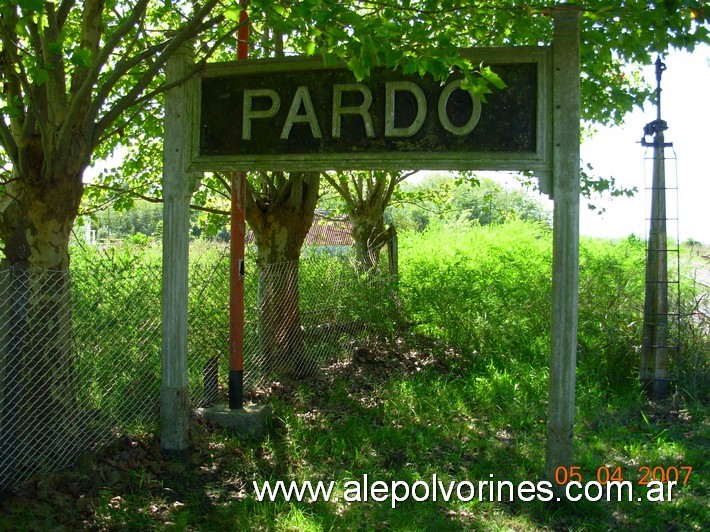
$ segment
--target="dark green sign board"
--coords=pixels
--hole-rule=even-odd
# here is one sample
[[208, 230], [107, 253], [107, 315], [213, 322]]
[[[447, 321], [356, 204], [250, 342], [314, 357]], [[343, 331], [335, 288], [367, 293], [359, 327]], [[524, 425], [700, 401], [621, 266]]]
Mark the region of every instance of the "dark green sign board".
[[470, 91], [461, 88], [462, 76], [454, 74], [446, 81], [438, 81], [428, 76], [404, 75], [400, 70], [374, 68], [368, 78], [359, 82], [346, 68], [323, 68], [322, 62], [311, 60], [258, 60], [237, 62], [206, 71], [200, 79], [198, 130], [195, 134], [194, 163], [233, 169], [294, 169], [389, 168], [426, 169], [447, 168], [474, 169], [547, 170], [548, 132], [546, 127], [548, 71], [547, 48], [518, 49], [512, 57], [509, 49], [465, 51], [492, 68], [508, 86], [488, 96], [484, 104]]

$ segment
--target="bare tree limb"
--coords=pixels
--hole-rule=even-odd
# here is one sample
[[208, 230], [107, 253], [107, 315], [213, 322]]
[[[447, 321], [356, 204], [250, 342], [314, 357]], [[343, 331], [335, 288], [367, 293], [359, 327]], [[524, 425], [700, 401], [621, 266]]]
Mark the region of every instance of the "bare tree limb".
[[[6, 70], [6, 74], [17, 82], [19, 87], [30, 100], [33, 106], [38, 112], [42, 108], [36, 98], [36, 94], [31, 85], [22, 61], [18, 57], [18, 50], [15, 41], [15, 35], [8, 28], [4, 22], [0, 26], [0, 35], [3, 41], [5, 51], [11, 64], [17, 65], [19, 72], [12, 70], [12, 74]], [[40, 135], [44, 149], [49, 139], [46, 127], [46, 116], [38, 116], [36, 124], [40, 131]], [[27, 137], [23, 137], [16, 142], [18, 167], [22, 173], [26, 170], [25, 166], [26, 160], [24, 160], [23, 153], [20, 149], [20, 143], [24, 141]], [[23, 127], [21, 132], [25, 132]]]
[[164, 41], [147, 48], [134, 56], [121, 59], [111, 71], [109, 75], [99, 88], [94, 98], [87, 114], [87, 121], [93, 121], [98, 114], [114, 87], [129, 70], [155, 54], [167, 44]]
[[228, 200], [231, 200], [230, 189], [231, 187], [226, 189], [226, 193], [224, 189], [218, 188], [211, 186], [208, 184], [204, 182], [204, 179], [202, 182], [202, 186], [208, 189], [218, 195]]
[[410, 176], [415, 172], [411, 172], [407, 174], [396, 172], [388, 172], [389, 178], [389, 184], [387, 189], [384, 195], [384, 199], [383, 204], [388, 205], [397, 186], [400, 183]]
[[[170, 40], [141, 77], [127, 93], [112, 105], [111, 109], [98, 121], [94, 134], [90, 136], [93, 140], [100, 136], [106, 128], [124, 112], [138, 102], [141, 95], [163, 67], [171, 56], [176, 51], [186, 42], [200, 32], [223, 21], [224, 17], [220, 15], [202, 23], [203, 18], [208, 15], [212, 8], [217, 4], [219, 0], [209, 0], [186, 26], [181, 30]], [[151, 93], [150, 97], [168, 90], [163, 87], [158, 91]], [[140, 98], [143, 102], [146, 97]]]
[[346, 202], [349, 206], [353, 206], [352, 198], [348, 189], [346, 182], [337, 180], [333, 176], [332, 174], [326, 172], [324, 175], [327, 181]]
[[357, 203], [361, 204], [364, 200], [363, 191], [363, 183], [362, 176], [359, 172], [351, 171], [349, 174], [353, 183], [356, 195], [357, 195]]
[[[109, 185], [87, 184], [86, 188], [96, 188], [124, 194], [153, 204], [163, 203], [163, 197], [149, 196], [138, 192], [134, 189], [126, 189], [118, 187], [114, 187]], [[230, 212], [219, 209], [205, 206], [191, 204], [189, 209], [220, 215], [230, 216]], [[113, 202], [109, 201], [103, 204], [103, 207], [90, 211], [86, 211], [82, 214], [87, 214], [91, 212], [98, 212]]]
[[226, 216], [228, 217], [232, 214], [228, 211], [222, 210], [220, 209], [203, 206], [191, 204], [190, 209], [198, 211], [205, 212], [213, 214]]
[[76, 0], [62, 0], [62, 1], [57, 11], [56, 18], [58, 28], [61, 32], [65, 24], [72, 9], [76, 3]]
[[14, 166], [18, 166], [18, 148], [12, 133], [4, 120], [0, 120], [0, 137], [4, 150]]
[[220, 183], [223, 186], [224, 192], [220, 192], [213, 188], [214, 191], [222, 194], [227, 198], [231, 200], [231, 179], [227, 180], [224, 175], [220, 172], [214, 172], [213, 175]]
[[[132, 68], [166, 47], [169, 41], [166, 40], [144, 50], [138, 55], [124, 59], [117, 64], [99, 90], [90, 108], [84, 130], [88, 129], [88, 124], [94, 120], [110, 94], [122, 77]], [[127, 101], [126, 109], [132, 106], [139, 105], [172, 88], [181, 85], [192, 77], [203, 68], [207, 61], [223, 43], [239, 30], [240, 24], [224, 34], [212, 44], [203, 57], [185, 77], [170, 84], [164, 84], [149, 93], [144, 95], [133, 102]], [[207, 21], [195, 30], [195, 34], [216, 25], [224, 19], [220, 16]], [[102, 119], [97, 129], [97, 135], [103, 135], [111, 122]], [[147, 87], [151, 80], [145, 85]]]
[[47, 114], [56, 125], [63, 121], [67, 106], [66, 95], [67, 95], [66, 76], [61, 54], [55, 53], [49, 43], [57, 43], [60, 39], [60, 29], [52, 2], [46, 2], [47, 18], [47, 27], [39, 40], [43, 59], [47, 67], [48, 79], [46, 83], [46, 89], [48, 109]]
[[246, 185], [247, 191], [245, 199], [245, 212], [247, 220], [250, 226], [254, 227], [255, 225], [259, 225], [263, 218], [263, 214], [256, 200], [257, 194], [251, 183], [247, 179]]
[[[70, 139], [72, 129], [82, 110], [88, 110], [92, 92], [102, 70], [111, 54], [121, 41], [131, 30], [143, 15], [150, 0], [139, 0], [129, 16], [116, 28], [96, 55], [94, 61], [88, 70], [77, 68], [72, 79], [72, 96], [67, 115], [57, 138], [57, 145], [60, 149], [66, 147]], [[99, 21], [91, 20], [85, 8], [82, 32], [82, 45], [94, 51], [99, 44], [99, 36], [91, 35], [89, 29], [98, 30], [87, 26], [100, 23], [100, 16], [101, 10], [99, 10]], [[92, 5], [93, 1], [86, 1], [86, 5]], [[95, 138], [92, 134], [91, 139]]]

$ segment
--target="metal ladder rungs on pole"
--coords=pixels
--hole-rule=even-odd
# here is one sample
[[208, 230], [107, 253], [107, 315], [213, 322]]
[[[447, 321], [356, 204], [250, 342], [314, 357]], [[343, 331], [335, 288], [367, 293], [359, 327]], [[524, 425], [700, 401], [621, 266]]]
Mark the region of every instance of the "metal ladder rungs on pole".
[[[656, 99], [657, 119], [645, 126], [641, 144], [653, 150], [652, 162], [653, 166], [651, 186], [644, 186], [651, 199], [650, 214], [646, 219], [649, 226], [646, 249], [646, 268], [644, 314], [640, 374], [641, 385], [654, 399], [663, 398], [669, 394], [669, 368], [671, 361], [669, 354], [674, 353], [674, 362], [679, 362], [680, 342], [680, 258], [678, 234], [677, 175], [674, 183], [666, 183], [666, 147], [672, 148], [672, 143], [665, 142], [664, 133], [668, 128], [667, 124], [661, 117], [661, 76], [666, 67], [659, 56], [656, 62]], [[674, 190], [676, 212], [668, 212], [667, 194]], [[676, 229], [675, 242], [668, 238], [668, 222], [674, 223]], [[669, 301], [669, 287], [674, 287], [676, 301]], [[669, 258], [673, 258], [672, 267], [669, 273]], [[646, 137], [653, 137], [650, 142]]]

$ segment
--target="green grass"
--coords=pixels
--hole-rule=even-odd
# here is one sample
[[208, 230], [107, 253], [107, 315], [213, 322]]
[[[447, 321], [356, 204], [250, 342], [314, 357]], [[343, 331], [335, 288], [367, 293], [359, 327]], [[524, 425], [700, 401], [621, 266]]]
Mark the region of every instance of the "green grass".
[[[283, 425], [274, 429], [268, 439], [259, 444], [247, 444], [219, 432], [205, 433], [204, 427], [193, 426], [193, 433], [204, 437], [187, 463], [160, 463], [160, 475], [136, 473], [126, 481], [101, 489], [92, 523], [102, 529], [161, 527], [181, 529], [367, 530], [376, 529], [411, 530], [533, 530], [544, 529], [601, 530], [625, 526], [647, 530], [701, 529], [708, 520], [706, 467], [707, 411], [699, 404], [677, 416], [672, 404], [650, 406], [636, 394], [625, 394], [603, 404], [581, 391], [575, 451], [584, 478], [592, 478], [599, 466], [621, 466], [626, 477], [635, 480], [642, 465], [695, 465], [689, 484], [678, 490], [675, 501], [659, 503], [590, 503], [548, 504], [540, 502], [405, 502], [392, 509], [390, 502], [343, 502], [346, 482], [361, 479], [413, 482], [436, 475], [443, 482], [470, 480], [506, 479], [515, 482], [542, 479], [544, 455], [544, 404], [529, 407], [527, 417], [509, 414], [521, 409], [509, 400], [519, 393], [510, 379], [500, 375], [495, 386], [481, 386], [492, 374], [432, 341], [414, 336], [402, 338], [398, 348], [372, 352], [366, 361], [353, 363], [321, 378], [276, 389], [271, 402]], [[335, 480], [339, 502], [258, 502], [253, 494], [252, 480]]]
[[[265, 442], [246, 443], [194, 420], [192, 427], [193, 450], [185, 462], [162, 459], [156, 437], [126, 439], [66, 477], [45, 480], [45, 490], [35, 487], [4, 503], [0, 527], [42, 528], [82, 526], [95, 529], [254, 530], [605, 530], [623, 528], [646, 530], [704, 530], [709, 522], [708, 446], [710, 438], [707, 392], [690, 394], [684, 390], [708, 379], [701, 373], [689, 384], [681, 373], [672, 397], [661, 402], [648, 402], [636, 384], [639, 314], [643, 304], [643, 248], [637, 241], [582, 241], [580, 274], [580, 333], [574, 458], [584, 480], [595, 480], [598, 471], [619, 469], [640, 496], [644, 468], [693, 466], [689, 481], [675, 490], [672, 502], [646, 502], [436, 501], [414, 502], [345, 502], [347, 483], [368, 476], [371, 481], [429, 481], [435, 473], [442, 483], [485, 480], [538, 481], [544, 478], [550, 282], [550, 233], [544, 227], [517, 223], [504, 226], [435, 228], [423, 234], [402, 235], [400, 295], [407, 326], [359, 345], [351, 363], [334, 365], [315, 377], [296, 383], [274, 383], [268, 398], [278, 419]], [[337, 501], [258, 502], [251, 483], [266, 481], [335, 481]], [[697, 368], [707, 368], [706, 331], [694, 329], [686, 339]], [[91, 500], [83, 511], [77, 497]]]

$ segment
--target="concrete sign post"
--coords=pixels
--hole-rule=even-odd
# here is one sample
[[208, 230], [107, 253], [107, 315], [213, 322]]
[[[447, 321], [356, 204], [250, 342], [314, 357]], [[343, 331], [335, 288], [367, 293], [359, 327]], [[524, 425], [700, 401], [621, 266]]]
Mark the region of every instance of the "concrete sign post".
[[573, 429], [574, 423], [578, 310], [579, 225], [580, 111], [579, 26], [580, 11], [574, 8], [554, 10], [553, 67], [553, 154], [552, 197], [554, 201], [553, 224], [553, 241], [551, 343], [546, 456], [546, 474], [549, 480], [555, 481], [558, 467], [569, 467], [573, 465]]
[[[196, 79], [192, 79], [167, 91], [165, 97], [165, 128], [163, 166], [163, 239], [161, 406], [160, 410], [161, 430], [161, 447], [167, 452], [181, 452], [188, 449], [189, 410], [187, 366], [189, 219], [189, 207], [192, 194], [198, 186], [200, 174], [186, 170], [190, 160], [190, 132], [193, 101], [191, 97]], [[191, 50], [186, 45], [172, 57], [166, 67], [166, 80], [168, 84], [179, 83], [187, 78], [194, 67]]]
[[[490, 95], [486, 104], [460, 85], [462, 76], [454, 74], [444, 82], [386, 69], [374, 69], [367, 79], [358, 81], [346, 67], [324, 67], [322, 60], [293, 58], [238, 61], [207, 65], [193, 85], [171, 91], [186, 106], [193, 101], [191, 120], [176, 117], [188, 107], [173, 111], [166, 107], [165, 236], [166, 255], [164, 281], [164, 331], [164, 357], [171, 356], [179, 366], [164, 367], [165, 404], [171, 408], [162, 415], [179, 428], [187, 423], [183, 399], [176, 390], [184, 390], [186, 338], [187, 248], [186, 201], [196, 179], [185, 172], [221, 171], [434, 170], [487, 170], [532, 171], [539, 179], [540, 189], [554, 199], [554, 219], [550, 379], [546, 473], [553, 481], [558, 467], [572, 466], [572, 439], [574, 419], [578, 284], [580, 99], [579, 88], [579, 8], [560, 7], [553, 10], [555, 29], [553, 47], [478, 48], [460, 51], [474, 63], [490, 66], [508, 86]], [[185, 183], [173, 183], [173, 175]], [[190, 146], [189, 158], [183, 150]]]

